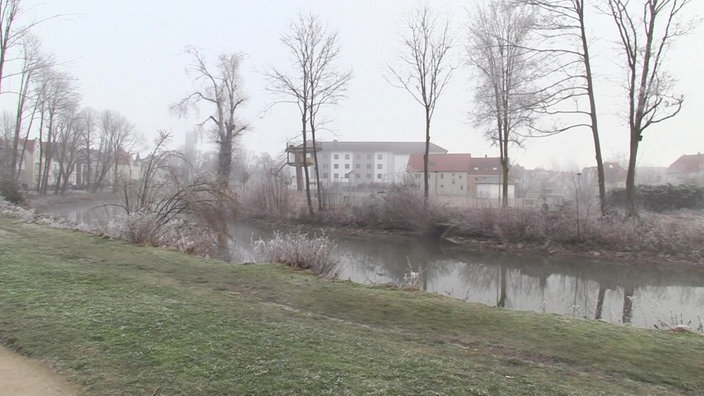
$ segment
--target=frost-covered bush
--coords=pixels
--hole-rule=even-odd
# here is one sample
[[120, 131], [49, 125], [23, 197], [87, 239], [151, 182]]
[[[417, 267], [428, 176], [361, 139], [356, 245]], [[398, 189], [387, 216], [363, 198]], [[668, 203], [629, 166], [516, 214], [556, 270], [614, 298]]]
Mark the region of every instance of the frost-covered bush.
[[165, 223], [160, 222], [155, 214], [145, 211], [141, 211], [125, 215], [120, 215], [111, 220], [103, 229], [104, 235], [126, 240], [132, 243], [171, 248], [191, 254], [206, 256], [218, 255], [219, 251], [218, 236], [210, 229], [180, 218], [175, 218]]
[[267, 241], [259, 240], [254, 242], [254, 252], [258, 261], [265, 261], [276, 262], [302, 269], [306, 269], [322, 277], [336, 278], [338, 262], [334, 254], [335, 246], [326, 235], [311, 237], [307, 234], [298, 232], [287, 234], [275, 233], [274, 238]]
[[8, 201], [1, 196], [0, 197], [0, 214], [2, 214], [14, 218], [22, 220], [26, 222], [32, 222], [35, 218], [35, 214], [34, 210], [29, 210], [21, 207], [13, 203]]

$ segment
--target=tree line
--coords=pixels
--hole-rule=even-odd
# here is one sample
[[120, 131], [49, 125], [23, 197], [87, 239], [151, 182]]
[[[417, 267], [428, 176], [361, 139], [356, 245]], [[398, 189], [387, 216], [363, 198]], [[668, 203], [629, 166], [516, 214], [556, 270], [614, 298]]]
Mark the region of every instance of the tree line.
[[[667, 51], [672, 42], [692, 29], [692, 23], [682, 19], [691, 0], [604, 0], [588, 4], [583, 0], [492, 0], [469, 5], [461, 34], [427, 5], [415, 9], [406, 20], [398, 56], [388, 64], [387, 82], [408, 92], [422, 107], [425, 121], [424, 196], [428, 198], [428, 157], [432, 120], [445, 87], [450, 84], [455, 70], [464, 65], [473, 70], [472, 108], [467, 111], [475, 125], [499, 150], [502, 173], [503, 206], [508, 205], [508, 185], [511, 163], [511, 147], [522, 145], [527, 138], [554, 134], [577, 128], [588, 130], [593, 136], [601, 212], [606, 215], [606, 196], [591, 48], [592, 17], [600, 12], [613, 21], [615, 37], [605, 37], [619, 43], [618, 55], [626, 66], [622, 71], [629, 149], [626, 195], [628, 217], [637, 216], [635, 196], [635, 168], [639, 145], [649, 127], [678, 115], [684, 98], [674, 92], [674, 80], [665, 67]], [[123, 117], [112, 111], [98, 112], [81, 107], [75, 78], [61, 69], [51, 56], [42, 55], [37, 39], [31, 36], [32, 23], [19, 27], [16, 21], [22, 10], [22, 0], [0, 0], [0, 92], [8, 50], [20, 48], [22, 62], [16, 112], [5, 117], [4, 139], [10, 142], [8, 168], [18, 177], [23, 148], [31, 130], [37, 130], [47, 149], [35, 187], [37, 191], [47, 193], [49, 165], [53, 160], [58, 166], [55, 192], [64, 191], [79, 157], [86, 163], [92, 190], [98, 188], [110, 172], [117, 174], [118, 157], [134, 143], [134, 127]], [[312, 217], [316, 210], [310, 186], [315, 179], [317, 211], [325, 210], [317, 164], [318, 132], [328, 121], [320, 110], [340, 103], [352, 78], [352, 69], [340, 65], [341, 49], [338, 33], [313, 13], [301, 13], [280, 36], [280, 42], [289, 52], [288, 65], [270, 66], [265, 73], [269, 82], [267, 89], [279, 98], [273, 105], [288, 104], [297, 106], [300, 118], [303, 158], [314, 166], [311, 176], [308, 163], [303, 167], [308, 211]], [[212, 65], [197, 48], [186, 49], [192, 60], [188, 73], [196, 88], [171, 107], [179, 115], [207, 108], [205, 118], [197, 125], [212, 136], [218, 151], [214, 174], [221, 188], [228, 189], [237, 138], [250, 128], [239, 114], [247, 101], [240, 73], [243, 54], [220, 54]]]

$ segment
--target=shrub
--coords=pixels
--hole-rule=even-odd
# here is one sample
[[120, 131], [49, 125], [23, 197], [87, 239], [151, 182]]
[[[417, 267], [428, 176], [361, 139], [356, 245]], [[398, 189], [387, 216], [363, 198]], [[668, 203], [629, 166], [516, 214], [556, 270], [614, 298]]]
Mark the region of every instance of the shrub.
[[211, 256], [220, 254], [220, 246], [218, 237], [212, 229], [197, 224], [180, 218], [174, 218], [164, 223], [160, 222], [155, 214], [147, 211], [140, 211], [124, 215], [116, 216], [103, 230], [104, 235], [126, 240], [131, 243], [173, 248], [191, 254], [203, 256]]
[[335, 247], [326, 235], [310, 237], [306, 233], [296, 232], [288, 234], [283, 234], [276, 232], [273, 239], [266, 241], [261, 239], [254, 242], [254, 253], [258, 260], [263, 261], [277, 262], [301, 269], [309, 270], [321, 277], [336, 278], [338, 262], [334, 253]]
[[[704, 188], [691, 185], [676, 185], [669, 184], [665, 185], [642, 185], [636, 186], [636, 202], [638, 206], [645, 210], [655, 212], [661, 212], [682, 209], [700, 209], [704, 208]], [[615, 189], [610, 191], [607, 197], [607, 201], [610, 207], [618, 208], [622, 208], [626, 207], [625, 189]]]
[[4, 174], [0, 174], [0, 196], [4, 197], [8, 201], [12, 203], [19, 204], [25, 203], [25, 198], [20, 190], [19, 185], [16, 180], [10, 176]]

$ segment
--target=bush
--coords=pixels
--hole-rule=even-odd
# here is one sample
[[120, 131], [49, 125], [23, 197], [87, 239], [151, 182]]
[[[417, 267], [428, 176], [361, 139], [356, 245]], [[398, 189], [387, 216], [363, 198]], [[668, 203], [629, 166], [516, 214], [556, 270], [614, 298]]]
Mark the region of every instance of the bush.
[[[704, 188], [691, 185], [676, 185], [669, 184], [665, 185], [642, 185], [636, 186], [636, 202], [639, 207], [645, 210], [655, 212], [661, 212], [682, 209], [700, 209], [704, 208]], [[626, 193], [625, 189], [614, 189], [609, 192], [607, 196], [608, 206], [616, 208], [625, 208], [626, 204]]]
[[336, 270], [339, 263], [334, 254], [335, 247], [327, 236], [309, 237], [306, 233], [296, 232], [283, 235], [277, 232], [271, 240], [265, 241], [260, 239], [254, 243], [254, 253], [258, 260], [282, 263], [296, 268], [309, 270], [321, 277], [336, 278], [338, 274]]
[[11, 176], [4, 175], [0, 175], [0, 196], [4, 197], [8, 201], [12, 203], [19, 204], [25, 203], [25, 198], [20, 190], [19, 185]]
[[191, 254], [203, 256], [214, 256], [220, 254], [220, 246], [217, 234], [210, 228], [179, 218], [174, 218], [164, 223], [159, 221], [154, 213], [140, 211], [124, 215], [116, 216], [103, 230], [104, 235], [126, 240], [131, 243], [173, 248]]

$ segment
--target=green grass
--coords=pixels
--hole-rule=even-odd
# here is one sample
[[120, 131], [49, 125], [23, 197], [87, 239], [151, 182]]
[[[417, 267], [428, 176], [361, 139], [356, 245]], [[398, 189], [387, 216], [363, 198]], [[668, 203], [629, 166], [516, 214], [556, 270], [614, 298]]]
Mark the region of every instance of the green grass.
[[415, 394], [704, 394], [704, 337], [694, 334], [674, 334], [572, 319], [553, 315], [515, 312], [461, 302], [433, 294], [325, 280], [278, 265], [235, 265], [195, 258], [160, 249], [137, 247], [118, 241], [73, 232], [17, 223], [0, 215], [0, 342], [29, 356], [45, 359], [87, 394], [150, 394], [160, 386], [160, 394]]

